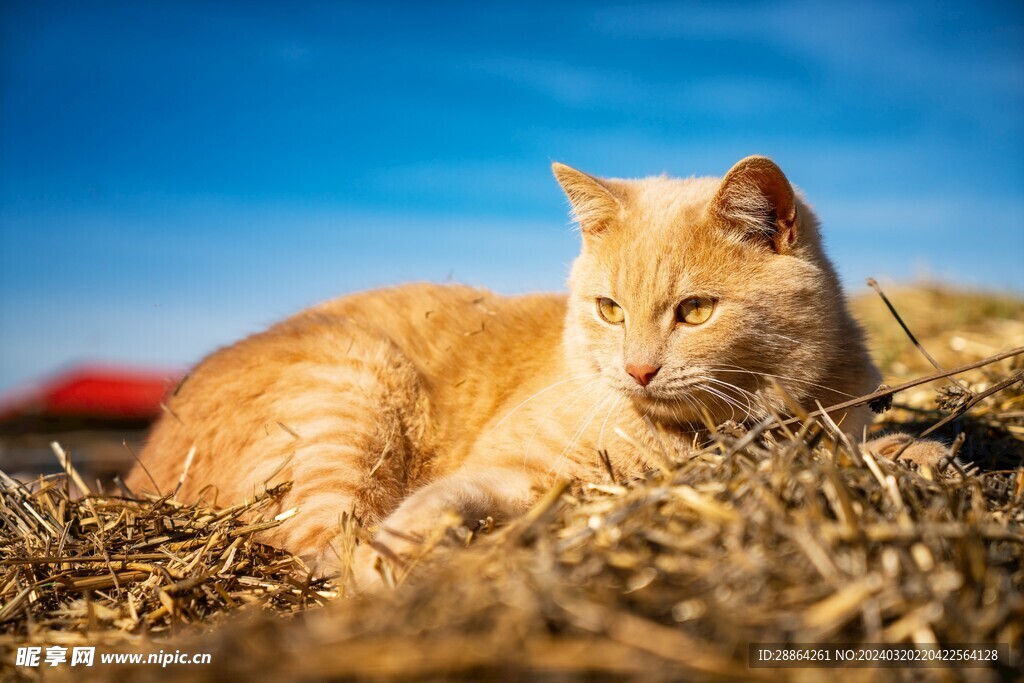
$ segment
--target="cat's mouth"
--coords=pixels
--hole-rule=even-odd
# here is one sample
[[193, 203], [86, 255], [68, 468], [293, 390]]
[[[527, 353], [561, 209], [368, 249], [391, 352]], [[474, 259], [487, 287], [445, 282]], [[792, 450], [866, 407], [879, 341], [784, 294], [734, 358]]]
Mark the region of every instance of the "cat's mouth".
[[695, 404], [692, 389], [688, 387], [634, 386], [623, 385], [621, 389], [640, 411], [658, 418], [673, 421], [689, 421], [699, 416], [694, 408]]
[[719, 423], [730, 419], [742, 422], [750, 418], [755, 409], [754, 405], [748, 397], [737, 392], [727, 392], [718, 388], [713, 384], [696, 379], [692, 379], [681, 383], [673, 383], [667, 386], [652, 385], [644, 386], [623, 386], [624, 391], [640, 411], [666, 421], [684, 423], [703, 422], [706, 417], [710, 417]]
[[662, 391], [640, 388], [629, 392], [633, 404], [641, 413], [649, 416], [659, 421], [674, 423], [688, 423], [696, 420], [700, 417], [691, 398], [687, 395], [676, 392], [670, 394]]

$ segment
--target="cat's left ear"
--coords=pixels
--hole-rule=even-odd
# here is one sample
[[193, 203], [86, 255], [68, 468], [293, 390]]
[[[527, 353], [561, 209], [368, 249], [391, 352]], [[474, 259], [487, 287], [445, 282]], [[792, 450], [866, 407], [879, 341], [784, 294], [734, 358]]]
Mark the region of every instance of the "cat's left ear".
[[781, 169], [769, 158], [762, 156], [750, 156], [736, 163], [725, 176], [715, 197], [707, 209], [710, 213], [740, 229], [753, 238], [766, 240], [777, 253], [785, 253], [792, 249], [798, 238], [798, 222], [796, 198], [791, 185]]
[[611, 182], [600, 179], [566, 165], [556, 162], [551, 165], [553, 173], [569, 199], [574, 217], [584, 235], [597, 235], [604, 232], [621, 216], [623, 205], [620, 196]]

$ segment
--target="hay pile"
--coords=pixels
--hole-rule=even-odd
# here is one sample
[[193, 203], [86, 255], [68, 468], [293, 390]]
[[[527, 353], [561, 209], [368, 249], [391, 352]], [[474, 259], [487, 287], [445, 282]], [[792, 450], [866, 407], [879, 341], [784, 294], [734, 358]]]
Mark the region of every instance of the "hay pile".
[[[830, 425], [816, 417], [762, 431], [722, 427], [698, 453], [658, 455], [659, 468], [641, 480], [625, 481], [612, 471], [603, 482], [565, 482], [549, 492], [527, 517], [476, 539], [469, 548], [432, 550], [400, 589], [388, 595], [339, 600], [291, 619], [252, 615], [195, 635], [179, 625], [177, 637], [120, 636], [125, 651], [160, 648], [213, 653], [212, 665], [172, 667], [176, 680], [250, 679], [561, 680], [585, 674], [592, 680], [762, 677], [816, 680], [825, 672], [816, 669], [748, 670], [747, 644], [788, 641], [902, 643], [1002, 642], [1014, 645], [1012, 667], [1024, 667], [1024, 389], [1018, 380], [983, 398], [936, 434], [965, 435], [958, 448], [978, 465], [921, 471], [832, 444]], [[14, 493], [5, 487], [3, 515], [32, 530], [33, 543], [20, 543], [25, 531], [3, 530], [4, 603], [30, 590], [0, 628], [6, 633], [53, 643], [58, 632], [96, 643], [110, 630], [143, 633], [186, 621], [205, 625], [216, 611], [245, 600], [245, 576], [257, 577], [271, 603], [289, 612], [321, 602], [327, 587], [309, 584], [300, 563], [248, 541], [238, 542], [236, 555], [248, 559], [225, 564], [225, 548], [261, 524], [181, 506], [167, 500], [130, 501], [100, 496], [79, 504], [59, 497], [31, 505], [65, 537], [64, 544], [32, 514], [9, 511], [42, 494]], [[1001, 317], [975, 316], [948, 339], [917, 333], [939, 364], [950, 368], [1024, 343], [1024, 310], [1017, 304]], [[1020, 355], [959, 376], [968, 395], [949, 389], [938, 398], [955, 410], [1024, 369]], [[956, 386], [943, 379], [929, 389], [901, 391], [888, 419], [926, 427], [945, 415], [935, 405], [936, 388]], [[81, 577], [104, 583], [93, 589], [91, 601], [113, 611], [130, 599], [139, 618], [96, 622], [68, 586]], [[158, 667], [107, 666], [63, 672], [105, 679], [161, 679], [169, 673]], [[890, 343], [906, 348], [885, 362], [890, 371], [902, 362], [907, 376], [936, 372], [931, 365], [917, 366], [919, 351], [903, 337]], [[164, 553], [165, 558], [137, 558], [153, 570], [119, 565], [117, 555]], [[968, 680], [995, 680], [1011, 669], [956, 671]], [[104, 556], [112, 561], [85, 565], [66, 562], [67, 556]], [[59, 556], [61, 563], [9, 562], [11, 558]], [[866, 680], [879, 672], [850, 669], [842, 677]], [[142, 571], [112, 587], [110, 574]], [[130, 520], [140, 535], [126, 544], [122, 538]], [[141, 549], [141, 533], [165, 543]], [[449, 532], [458, 543], [468, 537], [464, 528]]]
[[132, 498], [90, 493], [82, 498], [70, 496], [69, 477], [82, 490], [89, 490], [73, 470], [71, 476], [47, 476], [28, 487], [0, 472], [0, 571], [0, 636], [7, 642], [115, 642], [136, 637], [130, 634], [162, 634], [190, 624], [207, 624], [222, 613], [249, 605], [259, 605], [281, 612], [293, 612], [335, 597], [318, 582], [297, 580], [309, 572], [297, 557], [253, 541], [255, 533], [282, 523], [282, 519], [263, 520], [258, 513], [288, 490], [288, 485], [278, 486], [249, 502], [219, 511], [185, 504], [163, 497]]

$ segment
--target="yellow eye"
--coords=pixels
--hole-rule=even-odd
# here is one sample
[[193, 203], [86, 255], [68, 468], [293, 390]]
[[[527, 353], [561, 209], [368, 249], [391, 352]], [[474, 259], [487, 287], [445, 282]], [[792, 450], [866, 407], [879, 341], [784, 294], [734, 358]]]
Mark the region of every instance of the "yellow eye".
[[624, 311], [616, 302], [611, 299], [606, 297], [602, 297], [597, 300], [597, 305], [600, 316], [607, 322], [614, 324], [622, 324], [624, 320]]
[[699, 325], [705, 323], [711, 316], [715, 307], [715, 302], [713, 299], [704, 297], [694, 297], [684, 301], [677, 307], [677, 321], [691, 325]]

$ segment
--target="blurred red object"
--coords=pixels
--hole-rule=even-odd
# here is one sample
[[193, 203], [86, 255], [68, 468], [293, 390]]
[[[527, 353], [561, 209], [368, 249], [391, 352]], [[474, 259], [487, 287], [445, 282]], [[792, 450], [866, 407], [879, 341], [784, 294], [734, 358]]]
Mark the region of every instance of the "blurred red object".
[[159, 415], [163, 398], [174, 389], [181, 376], [178, 372], [130, 369], [93, 365], [75, 367], [42, 381], [17, 388], [0, 397], [0, 420], [23, 416], [82, 417], [104, 417], [128, 419], [152, 419]]

